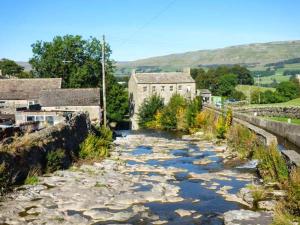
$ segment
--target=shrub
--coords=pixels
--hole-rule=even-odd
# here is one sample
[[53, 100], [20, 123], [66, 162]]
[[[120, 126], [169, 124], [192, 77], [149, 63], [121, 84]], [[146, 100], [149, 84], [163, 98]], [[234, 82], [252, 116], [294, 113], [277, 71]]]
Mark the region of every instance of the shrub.
[[6, 190], [9, 184], [9, 178], [10, 180], [9, 176], [10, 177], [8, 173], [8, 169], [5, 167], [7, 167], [5, 162], [4, 162], [0, 164], [0, 195], [4, 194], [4, 193]]
[[224, 139], [225, 137], [226, 129], [225, 124], [225, 120], [223, 116], [221, 116], [223, 115], [219, 116], [216, 122], [215, 126], [216, 128], [217, 138]]
[[201, 128], [205, 130], [208, 126], [210, 126], [214, 123], [215, 115], [213, 112], [213, 111], [208, 110], [204, 110], [202, 111], [196, 115], [196, 126], [199, 128]]
[[180, 95], [178, 94], [176, 94], [172, 96], [168, 104], [162, 111], [161, 121], [160, 122], [163, 128], [169, 130], [176, 129], [177, 127], [177, 118], [176, 116], [180, 108], [185, 108], [187, 104], [186, 105], [186, 100]]
[[187, 118], [186, 117], [186, 113], [187, 113], [185, 109], [182, 107], [181, 107], [177, 110], [176, 117], [176, 129], [182, 131], [183, 131], [187, 130], [188, 126]]
[[273, 220], [272, 225], [292, 225], [295, 224], [291, 221], [293, 221], [293, 216], [290, 215], [287, 211], [285, 207], [285, 204], [279, 203], [276, 207], [275, 209], [274, 216]]
[[47, 172], [53, 172], [57, 170], [63, 169], [64, 167], [64, 161], [66, 156], [65, 154], [65, 150], [63, 149], [59, 149], [57, 150], [48, 152], [46, 157], [47, 161], [46, 168]]
[[258, 202], [264, 200], [266, 198], [267, 194], [265, 189], [260, 186], [254, 185], [250, 185], [249, 188], [251, 192], [253, 199], [253, 204], [254, 208], [258, 209]]
[[39, 169], [37, 168], [34, 168], [30, 169], [30, 170], [24, 182], [24, 184], [29, 185], [34, 185], [38, 183], [39, 181], [38, 174], [39, 176]]
[[138, 114], [138, 123], [141, 128], [146, 128], [148, 124], [155, 120], [155, 114], [165, 106], [161, 97], [157, 95], [153, 95], [149, 98], [145, 99], [141, 106], [140, 106]]
[[89, 134], [87, 138], [85, 140], [80, 146], [79, 157], [83, 159], [98, 159], [100, 158], [109, 156], [109, 149], [111, 145], [112, 141], [112, 133], [108, 128], [102, 127], [100, 128], [99, 129], [100, 135], [93, 134]]
[[276, 144], [273, 144], [269, 146], [263, 146], [261, 145], [256, 148], [254, 152], [253, 158], [257, 159], [259, 160], [258, 169], [260, 173], [260, 174], [265, 181], [278, 181], [281, 183], [288, 180], [288, 170], [287, 166], [278, 149], [277, 148]]
[[187, 107], [186, 114], [187, 125], [192, 128], [196, 127], [196, 118], [197, 114], [201, 109], [201, 100], [200, 100], [197, 98], [196, 98], [190, 102], [189, 103]]
[[238, 125], [231, 126], [231, 127], [227, 133], [226, 137], [227, 137], [229, 147], [238, 153], [238, 156], [243, 159], [248, 157], [252, 155], [254, 149], [258, 142], [256, 135], [247, 128], [243, 126], [238, 124]]
[[288, 194], [287, 200], [285, 206], [288, 210], [290, 214], [300, 217], [300, 168], [299, 168], [292, 170], [290, 177], [290, 181], [287, 189], [288, 193]]

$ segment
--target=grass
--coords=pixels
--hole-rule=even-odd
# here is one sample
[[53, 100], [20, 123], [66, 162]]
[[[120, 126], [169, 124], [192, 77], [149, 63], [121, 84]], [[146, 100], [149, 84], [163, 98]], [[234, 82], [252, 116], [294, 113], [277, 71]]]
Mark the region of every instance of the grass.
[[275, 107], [287, 107], [296, 106], [300, 106], [300, 98], [296, 98], [298, 99], [294, 99], [287, 102], [280, 103], [264, 104], [252, 104], [247, 107], [251, 107], [256, 108], [261, 107], [267, 107], [265, 106], [270, 107], [268, 106]]
[[24, 183], [27, 185], [33, 185], [38, 184], [39, 180], [37, 176], [28, 176], [25, 181]]
[[263, 92], [268, 90], [275, 91], [275, 88], [262, 87], [253, 85], [237, 85], [235, 89], [238, 91], [242, 92], [246, 97], [248, 100], [250, 95], [250, 94], [255, 91], [259, 91], [258, 90]]
[[[269, 120], [271, 120], [281, 122], [285, 122], [287, 123], [289, 118], [285, 117], [262, 117]], [[300, 125], [300, 119], [291, 119], [291, 124], [293, 124]]]

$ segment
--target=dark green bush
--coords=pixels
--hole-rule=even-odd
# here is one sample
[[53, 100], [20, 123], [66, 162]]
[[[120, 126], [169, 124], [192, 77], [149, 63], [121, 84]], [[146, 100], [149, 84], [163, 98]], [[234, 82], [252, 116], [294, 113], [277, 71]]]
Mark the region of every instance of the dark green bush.
[[149, 123], [155, 120], [155, 117], [156, 113], [164, 107], [164, 105], [163, 101], [161, 97], [157, 95], [153, 95], [149, 98], [145, 99], [145, 100], [142, 104], [139, 109], [138, 116], [138, 123], [141, 128], [146, 128]]
[[186, 113], [187, 125], [192, 128], [196, 126], [196, 117], [198, 113], [201, 109], [201, 100], [198, 98], [196, 98], [190, 102], [189, 103], [187, 107]]
[[167, 106], [162, 110], [161, 123], [162, 127], [167, 130], [172, 130], [177, 128], [177, 114], [179, 110], [179, 109], [184, 108], [186, 107], [187, 103], [185, 99], [181, 96], [182, 95], [176, 94], [172, 96]]
[[63, 149], [56, 149], [58, 150], [48, 152], [46, 157], [47, 161], [46, 170], [48, 172], [53, 172], [57, 170], [63, 169], [64, 167], [64, 160], [66, 159], [65, 150]]

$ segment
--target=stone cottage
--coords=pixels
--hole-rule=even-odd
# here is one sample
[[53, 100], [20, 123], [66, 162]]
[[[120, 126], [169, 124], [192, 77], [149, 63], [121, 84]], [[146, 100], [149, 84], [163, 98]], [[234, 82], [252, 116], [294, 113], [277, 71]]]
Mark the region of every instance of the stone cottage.
[[128, 84], [129, 97], [130, 101], [130, 114], [132, 125], [132, 129], [134, 130], [138, 129], [138, 118], [137, 114], [140, 106], [144, 100], [152, 95], [156, 94], [161, 96], [165, 104], [167, 104], [172, 96], [176, 93], [181, 95], [188, 99], [193, 99], [196, 95], [196, 85], [194, 80], [190, 74], [190, 69], [184, 69], [183, 72], [175, 72], [153, 73], [136, 73], [133, 71]]
[[17, 108], [29, 107], [31, 105], [37, 104], [42, 90], [50, 90], [62, 88], [61, 87], [62, 78], [42, 78], [40, 79], [0, 79], [0, 113], [9, 114], [14, 114]]
[[41, 91], [40, 97], [38, 101], [41, 106], [41, 111], [56, 112], [76, 112], [80, 111], [89, 113], [90, 120], [93, 122], [99, 122], [101, 117], [100, 96], [100, 88], [81, 88], [79, 89], [65, 89], [45, 90]]

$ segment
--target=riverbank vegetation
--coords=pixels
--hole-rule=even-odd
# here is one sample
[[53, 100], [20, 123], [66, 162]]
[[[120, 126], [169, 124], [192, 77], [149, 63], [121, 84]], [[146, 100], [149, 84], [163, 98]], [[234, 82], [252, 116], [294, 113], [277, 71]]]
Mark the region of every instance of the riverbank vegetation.
[[196, 117], [201, 109], [201, 105], [200, 101], [197, 97], [193, 100], [187, 100], [180, 95], [176, 94], [171, 97], [171, 98], [168, 104], [164, 105], [162, 100], [160, 96], [154, 95], [144, 101], [141, 106], [138, 113], [138, 122], [141, 128], [159, 129], [166, 130], [189, 131], [195, 128], [196, 122]]
[[[294, 221], [300, 222], [300, 169], [293, 168], [290, 171], [287, 165], [276, 145], [274, 144], [267, 146], [251, 131], [247, 128], [241, 125], [237, 124], [232, 125], [223, 121], [233, 119], [229, 110], [225, 113], [218, 114], [210, 110], [204, 110], [197, 115], [197, 125], [204, 133], [205, 136], [208, 131], [210, 138], [225, 138], [232, 153], [241, 159], [254, 159], [258, 160], [258, 171], [263, 181], [264, 188], [270, 188], [281, 189], [286, 193], [286, 197], [282, 198], [279, 200], [275, 211], [274, 224], [290, 224]], [[256, 190], [252, 190], [255, 196], [256, 203], [267, 195], [260, 192]]]
[[109, 150], [111, 146], [113, 140], [112, 137], [112, 133], [110, 129], [102, 126], [103, 127], [98, 127], [94, 128], [96, 129], [94, 133], [88, 135], [84, 142], [80, 145], [79, 156], [80, 159], [90, 160], [101, 159], [101, 158], [109, 156]]

